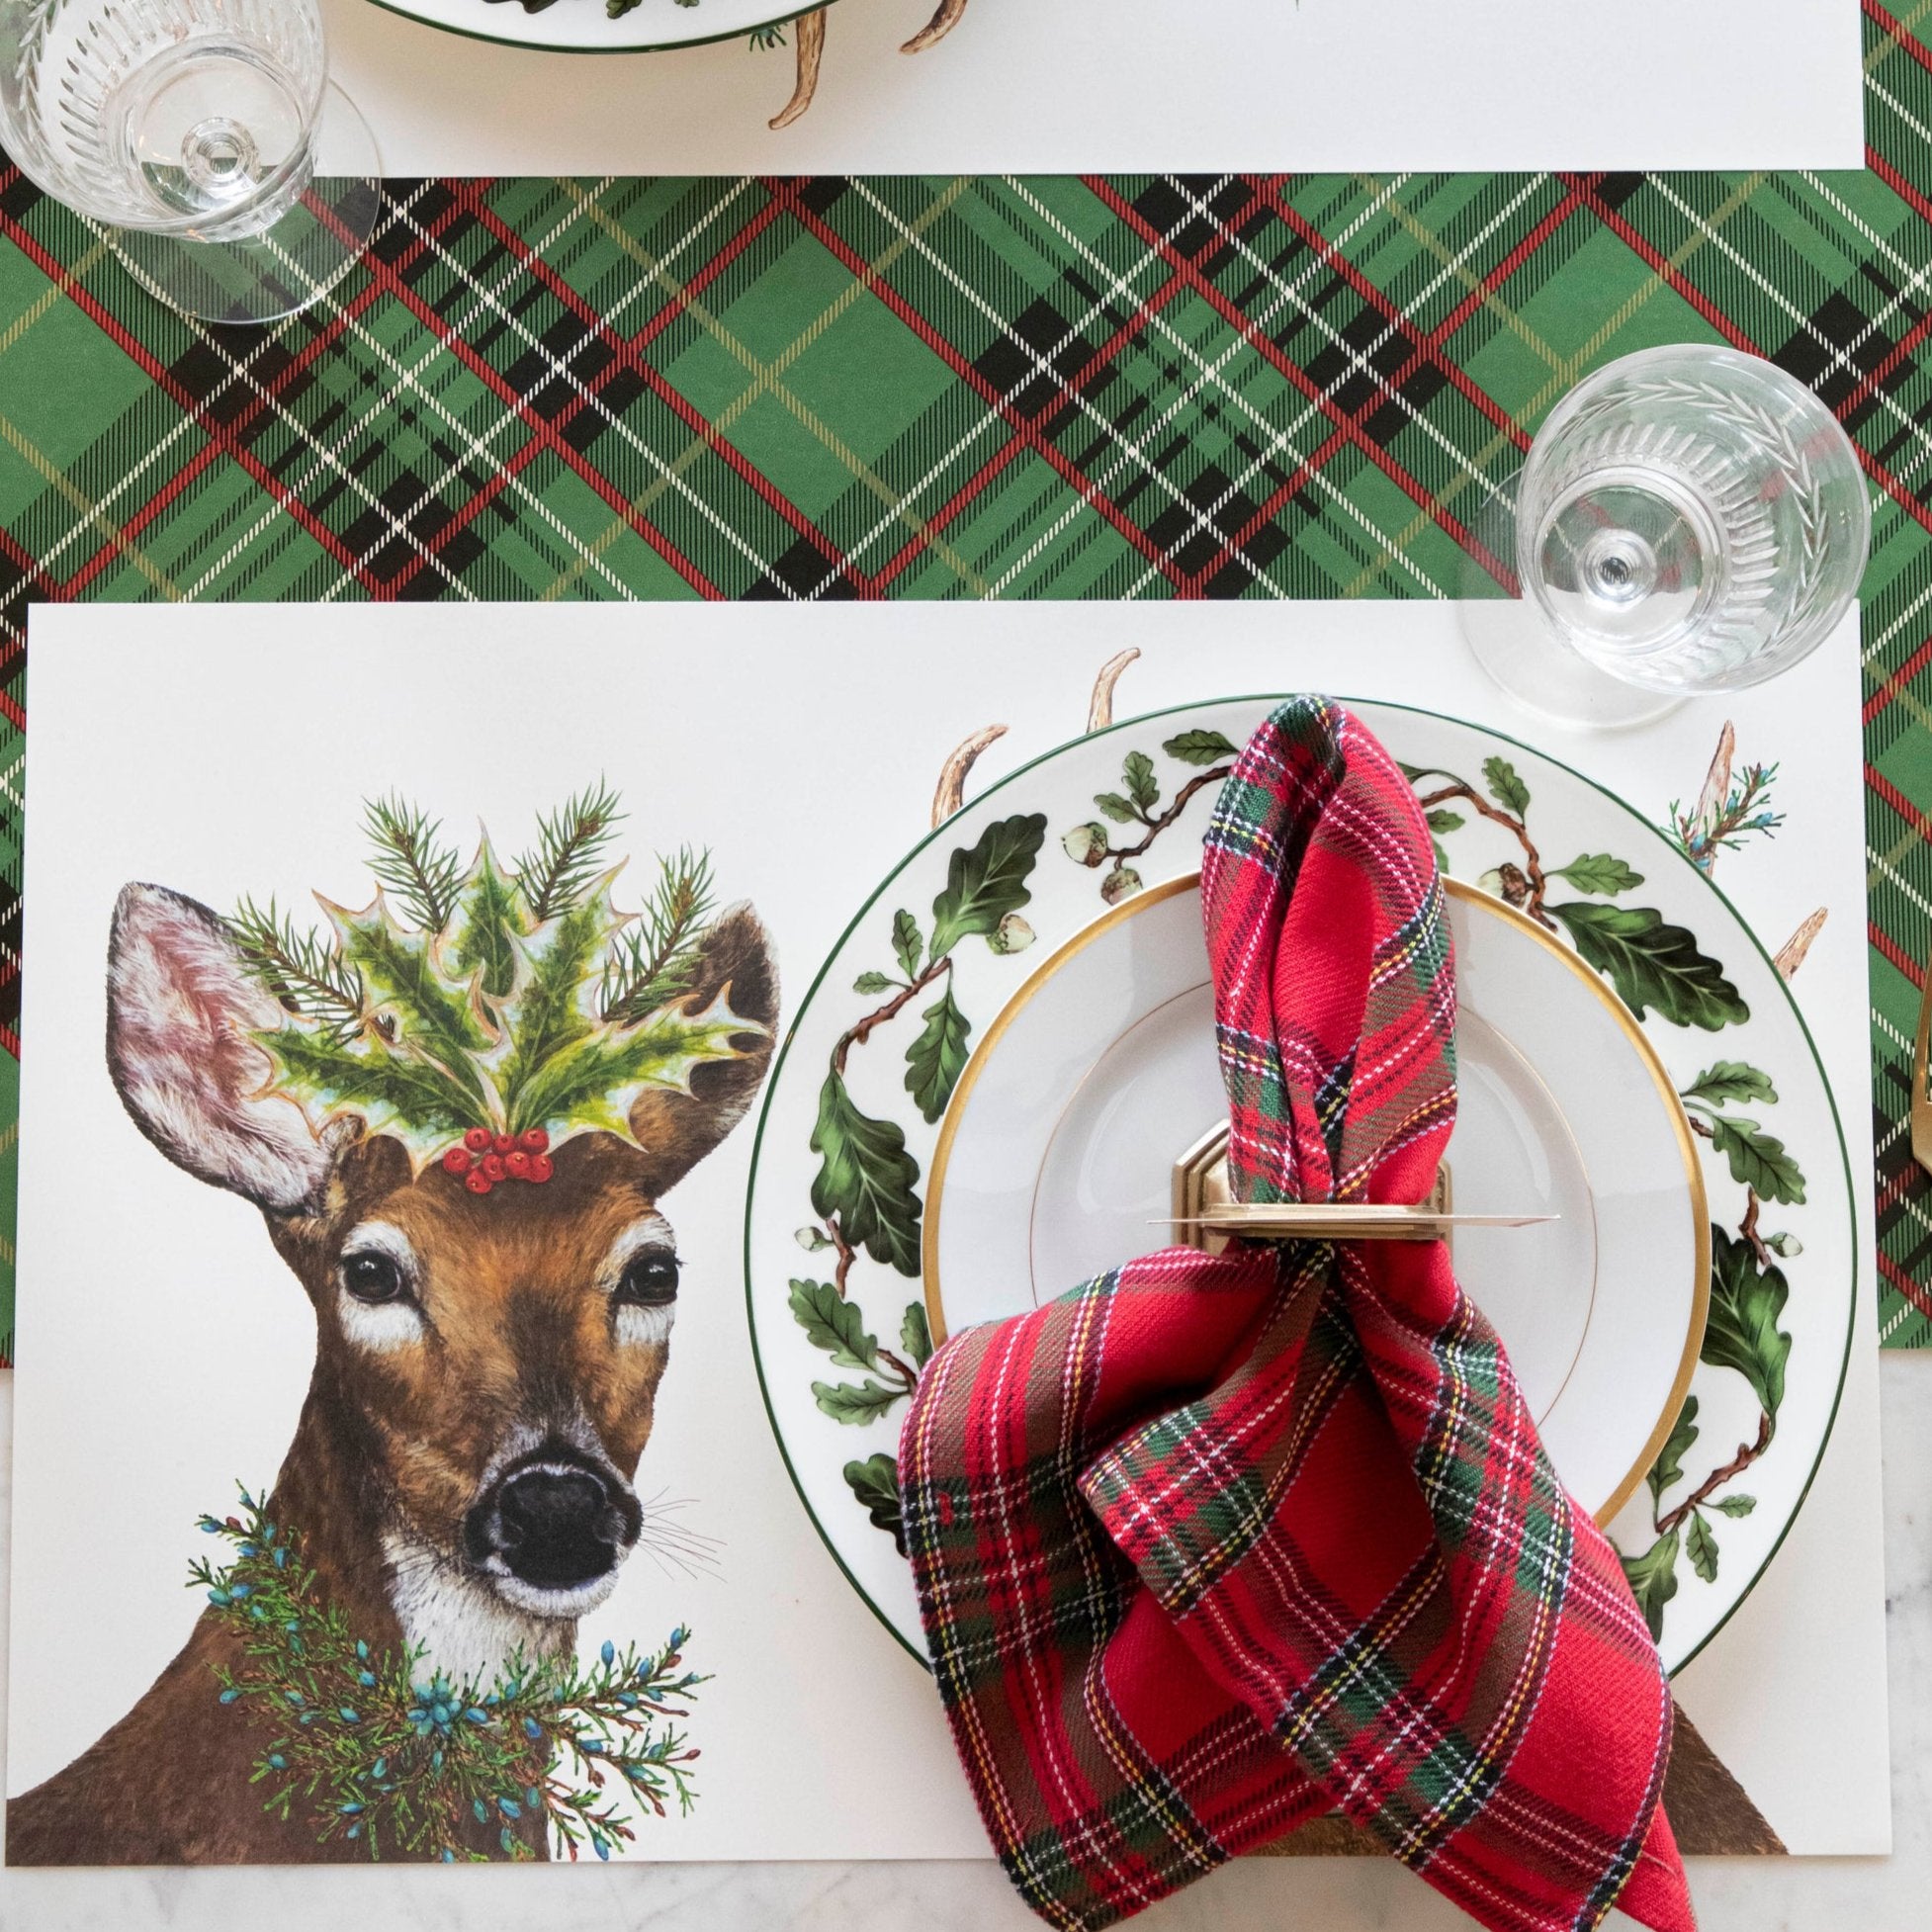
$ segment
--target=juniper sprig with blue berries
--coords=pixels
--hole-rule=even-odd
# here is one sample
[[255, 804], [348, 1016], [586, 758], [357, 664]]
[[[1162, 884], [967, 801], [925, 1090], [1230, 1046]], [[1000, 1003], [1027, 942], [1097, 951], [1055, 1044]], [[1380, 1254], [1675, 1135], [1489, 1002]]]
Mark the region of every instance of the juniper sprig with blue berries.
[[267, 1519], [261, 1503], [243, 1488], [239, 1516], [200, 1518], [200, 1528], [233, 1547], [225, 1562], [197, 1559], [189, 1574], [239, 1643], [244, 1663], [216, 1670], [220, 1703], [251, 1710], [271, 1731], [250, 1778], [266, 1788], [264, 1809], [310, 1826], [319, 1841], [357, 1840], [374, 1860], [395, 1855], [478, 1860], [536, 1857], [550, 1830], [572, 1860], [586, 1847], [602, 1859], [634, 1836], [633, 1813], [691, 1809], [696, 1751], [678, 1725], [703, 1677], [682, 1669], [688, 1630], [678, 1626], [655, 1654], [604, 1642], [595, 1664], [515, 1654], [489, 1684], [419, 1678], [422, 1655], [374, 1650], [322, 1595], [290, 1527]]

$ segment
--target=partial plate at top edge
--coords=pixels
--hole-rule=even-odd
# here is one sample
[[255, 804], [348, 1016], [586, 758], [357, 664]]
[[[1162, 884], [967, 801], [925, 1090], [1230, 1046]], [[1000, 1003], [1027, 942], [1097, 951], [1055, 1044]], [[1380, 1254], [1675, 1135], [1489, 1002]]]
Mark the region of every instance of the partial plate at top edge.
[[614, 21], [607, 14], [602, 0], [560, 0], [532, 14], [514, 0], [369, 0], [369, 4], [437, 30], [476, 40], [539, 51], [584, 54], [659, 52], [736, 39], [758, 30], [784, 25], [815, 9], [775, 0], [646, 0]]

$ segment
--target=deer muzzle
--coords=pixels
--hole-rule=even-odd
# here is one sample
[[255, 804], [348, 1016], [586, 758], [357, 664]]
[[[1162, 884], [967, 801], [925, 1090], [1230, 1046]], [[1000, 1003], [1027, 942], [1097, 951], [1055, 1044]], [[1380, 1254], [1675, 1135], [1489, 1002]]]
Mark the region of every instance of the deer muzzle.
[[571, 1449], [543, 1450], [506, 1468], [471, 1509], [465, 1523], [466, 1553], [483, 1570], [518, 1582], [530, 1592], [557, 1592], [560, 1601], [610, 1575], [637, 1541], [642, 1517], [633, 1491], [615, 1472]]

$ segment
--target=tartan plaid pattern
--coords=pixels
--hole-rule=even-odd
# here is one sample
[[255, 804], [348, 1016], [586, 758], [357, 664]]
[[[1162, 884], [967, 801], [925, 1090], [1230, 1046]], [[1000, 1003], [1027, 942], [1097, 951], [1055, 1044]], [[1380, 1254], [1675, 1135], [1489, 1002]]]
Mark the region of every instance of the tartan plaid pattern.
[[[1506, 1932], [1594, 1927], [1615, 1902], [1657, 1929], [1694, 1923], [1670, 1828], [1659, 1806], [1673, 1716], [1659, 1661], [1614, 1550], [1556, 1481], [1497, 1338], [1455, 1285], [1446, 1244], [1340, 1244], [1167, 1251], [1124, 1267], [1043, 1308], [954, 1337], [925, 1368], [903, 1429], [900, 1467], [907, 1540], [940, 1694], [993, 1845], [1028, 1904], [1059, 1927], [1102, 1927], [1317, 1810], [1337, 1806], [1484, 1925]], [[1453, 988], [1443, 897], [1426, 826], [1402, 773], [1351, 715], [1321, 700], [1293, 700], [1259, 730], [1222, 790], [1206, 837], [1203, 898], [1237, 1198], [1415, 1201], [1427, 1196], [1454, 1119]]]
[[[103, 236], [0, 163], [0, 1045], [16, 1046], [26, 612], [42, 599], [1430, 596], [1456, 592], [1474, 507], [1560, 394], [1601, 361], [1666, 340], [1722, 340], [1769, 355], [1818, 389], [1858, 442], [1877, 492], [1874, 560], [1864, 589], [1872, 1006], [1884, 1337], [1893, 1347], [1932, 1342], [1932, 1183], [1912, 1165], [1902, 1122], [1932, 891], [1932, 0], [1864, 0], [1869, 172], [1752, 174], [393, 182], [373, 256], [317, 310], [266, 331], [203, 329], [148, 303], [113, 262]], [[11, 1100], [0, 1091], [0, 1206], [12, 1189]]]

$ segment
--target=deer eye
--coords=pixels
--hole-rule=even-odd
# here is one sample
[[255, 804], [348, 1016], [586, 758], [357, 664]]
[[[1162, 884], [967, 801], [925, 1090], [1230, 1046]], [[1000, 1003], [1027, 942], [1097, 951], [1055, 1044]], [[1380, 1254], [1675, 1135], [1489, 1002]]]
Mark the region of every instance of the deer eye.
[[379, 1251], [366, 1250], [344, 1256], [340, 1264], [341, 1282], [346, 1292], [361, 1303], [376, 1304], [395, 1301], [402, 1297], [405, 1286], [401, 1270], [394, 1258]]
[[662, 1306], [676, 1299], [680, 1266], [675, 1255], [665, 1249], [650, 1249], [634, 1255], [625, 1265], [616, 1286], [615, 1299], [620, 1305]]

